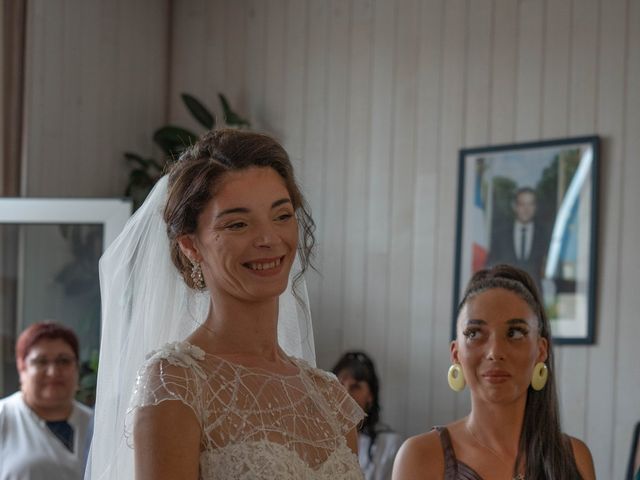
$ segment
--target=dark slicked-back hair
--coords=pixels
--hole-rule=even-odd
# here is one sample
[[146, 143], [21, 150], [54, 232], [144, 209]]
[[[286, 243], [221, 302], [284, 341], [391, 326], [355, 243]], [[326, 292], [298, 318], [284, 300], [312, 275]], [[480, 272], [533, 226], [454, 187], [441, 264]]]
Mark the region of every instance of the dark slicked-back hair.
[[77, 361], [79, 358], [79, 343], [76, 334], [69, 328], [56, 322], [50, 321], [44, 321], [33, 324], [23, 331], [19, 336], [16, 343], [16, 360], [19, 371], [24, 369], [24, 361], [33, 346], [42, 340], [53, 340], [60, 339], [69, 345], [73, 351]]
[[270, 167], [282, 177], [292, 201], [301, 233], [301, 238], [298, 245], [298, 252], [301, 264], [301, 270], [293, 280], [293, 292], [300, 302], [300, 297], [296, 292], [296, 287], [310, 263], [315, 243], [314, 231], [315, 227], [307, 204], [295, 179], [293, 169], [288, 155], [282, 146], [270, 136], [253, 132], [224, 128], [208, 132], [197, 142], [185, 151], [169, 171], [168, 195], [164, 215], [170, 244], [172, 260], [188, 286], [195, 288], [190, 275], [191, 263], [178, 246], [178, 237], [196, 232], [198, 218], [209, 202], [214, 197], [222, 179], [227, 172], [244, 170], [253, 167]]
[[560, 425], [558, 400], [555, 379], [555, 371], [550, 324], [534, 280], [525, 271], [509, 265], [497, 265], [492, 268], [478, 271], [473, 275], [466, 288], [461, 302], [458, 307], [458, 314], [469, 300], [483, 292], [497, 288], [504, 289], [513, 292], [526, 302], [538, 319], [539, 335], [547, 340], [548, 346], [548, 355], [546, 363], [548, 370], [548, 379], [545, 387], [538, 392], [529, 386], [524, 417], [514, 472], [514, 477], [524, 462], [525, 479], [545, 480], [562, 479], [581, 479], [575, 462], [569, 438], [561, 432]]

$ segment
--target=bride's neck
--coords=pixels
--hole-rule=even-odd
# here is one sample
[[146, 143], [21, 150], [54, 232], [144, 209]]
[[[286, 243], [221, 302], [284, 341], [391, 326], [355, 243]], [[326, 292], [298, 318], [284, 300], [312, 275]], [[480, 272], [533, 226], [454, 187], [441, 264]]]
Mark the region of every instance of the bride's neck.
[[204, 326], [211, 334], [211, 347], [218, 353], [231, 353], [262, 357], [268, 360], [276, 360], [279, 356], [279, 350], [277, 338], [278, 304], [278, 297], [264, 302], [248, 302], [230, 298], [214, 300]]

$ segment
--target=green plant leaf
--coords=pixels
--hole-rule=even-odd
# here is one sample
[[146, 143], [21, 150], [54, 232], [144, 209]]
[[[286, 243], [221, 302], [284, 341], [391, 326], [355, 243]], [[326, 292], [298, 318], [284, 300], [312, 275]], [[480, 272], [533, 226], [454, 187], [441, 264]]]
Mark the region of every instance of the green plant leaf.
[[137, 163], [140, 167], [145, 169], [149, 168], [150, 164], [148, 160], [145, 159], [139, 155], [131, 152], [125, 152], [124, 155], [127, 160], [133, 163]]
[[168, 157], [173, 158], [177, 157], [184, 150], [196, 142], [198, 138], [193, 132], [180, 127], [168, 125], [169, 126], [162, 127], [154, 132], [153, 139], [160, 148], [166, 153]]
[[212, 130], [215, 125], [215, 121], [214, 117], [211, 113], [201, 102], [191, 95], [182, 92], [181, 97], [185, 105], [196, 120], [208, 130]]
[[244, 119], [232, 110], [228, 101], [226, 97], [220, 92], [218, 95], [223, 111], [226, 124], [230, 126], [245, 127], [249, 128], [250, 124], [248, 120]]

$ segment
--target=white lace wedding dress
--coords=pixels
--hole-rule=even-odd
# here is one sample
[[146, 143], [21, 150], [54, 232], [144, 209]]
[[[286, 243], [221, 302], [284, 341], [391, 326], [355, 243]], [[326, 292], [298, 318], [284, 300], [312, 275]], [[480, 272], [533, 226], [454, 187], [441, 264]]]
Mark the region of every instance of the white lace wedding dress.
[[221, 356], [207, 354], [201, 349], [186, 342], [175, 342], [167, 345], [151, 354], [139, 372], [128, 416], [128, 432], [136, 408], [157, 404], [169, 400], [180, 400], [192, 409], [202, 428], [200, 463], [200, 476], [202, 480], [225, 479], [307, 479], [312, 480], [363, 479], [357, 458], [346, 443], [345, 434], [354, 428], [363, 418], [363, 412], [332, 375], [312, 367], [302, 360], [290, 358], [299, 372], [291, 375], [283, 375], [231, 362]]

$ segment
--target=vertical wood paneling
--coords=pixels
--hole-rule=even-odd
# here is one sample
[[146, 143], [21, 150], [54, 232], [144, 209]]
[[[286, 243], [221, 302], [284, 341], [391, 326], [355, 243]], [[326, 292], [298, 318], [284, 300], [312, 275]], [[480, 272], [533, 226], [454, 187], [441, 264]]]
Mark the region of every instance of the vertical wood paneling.
[[285, 76], [285, 43], [286, 5], [285, 0], [268, 1], [266, 17], [266, 55], [264, 97], [265, 110], [263, 121], [264, 130], [281, 139], [283, 138], [283, 133], [285, 109], [284, 101], [285, 93], [283, 87]]
[[569, 80], [570, 61], [571, 9], [571, 0], [555, 0], [546, 2], [546, 8], [544, 48], [544, 74], [542, 90], [543, 94], [542, 119], [541, 134], [543, 138], [559, 138], [566, 135], [568, 130]]
[[[248, 117], [247, 98], [244, 87], [244, 80], [246, 73], [246, 47], [247, 37], [246, 26], [247, 6], [246, 2], [229, 2], [225, 0], [224, 5], [225, 10], [223, 14], [218, 13], [224, 26], [225, 35], [224, 40], [224, 51], [225, 81], [222, 91], [227, 97], [236, 111], [243, 117]], [[216, 91], [216, 85], [207, 80], [207, 90]], [[285, 66], [285, 75], [288, 70]]]
[[519, 32], [516, 95], [516, 113], [515, 140], [520, 141], [536, 140], [540, 135], [541, 111], [541, 95], [543, 68], [543, 57], [544, 9], [545, 3], [537, 0], [521, 0], [519, 12]]
[[[304, 149], [302, 167], [302, 178], [310, 205], [313, 211], [317, 227], [318, 251], [316, 259], [320, 274], [313, 273], [307, 277], [311, 307], [314, 318], [318, 318], [323, 307], [321, 303], [321, 278], [324, 255], [329, 254], [321, 243], [324, 227], [323, 204], [326, 192], [324, 183], [327, 111], [327, 81], [326, 74], [328, 67], [327, 41], [329, 12], [327, 3], [310, 1], [307, 5], [307, 35], [305, 105], [305, 114]], [[318, 323], [314, 321], [314, 333], [316, 337], [318, 364], [329, 366], [335, 360], [324, 357], [325, 346], [333, 343], [335, 333], [319, 327]]]
[[394, 59], [393, 49], [395, 34], [395, 10], [393, 2], [382, 0], [376, 0], [374, 10], [372, 85], [371, 107], [370, 168], [368, 175], [368, 197], [367, 268], [365, 280], [367, 290], [365, 315], [367, 326], [365, 332], [364, 347], [377, 359], [384, 359], [386, 324], [389, 318], [388, 301], [388, 269], [389, 263], [390, 209], [389, 201], [390, 191], [392, 139], [393, 83]]
[[[438, 181], [436, 202], [437, 206], [435, 239], [437, 256], [435, 272], [438, 281], [435, 286], [434, 335], [435, 354], [432, 365], [431, 378], [442, 378], [451, 363], [447, 354], [450, 337], [453, 280], [452, 261], [454, 255], [455, 233], [456, 198], [455, 189], [451, 187], [457, 183], [457, 153], [464, 139], [464, 114], [466, 65], [467, 3], [459, 0], [445, 1], [442, 77], [440, 94], [442, 99]], [[455, 412], [455, 394], [448, 389], [436, 388], [433, 393], [432, 417], [436, 422], [454, 417]]]
[[53, 2], [38, 0], [29, 3], [25, 68], [25, 104], [24, 175], [25, 193], [30, 196], [110, 196], [122, 194], [129, 170], [123, 158], [123, 151], [137, 151], [145, 155], [152, 153], [151, 133], [164, 119], [165, 109], [167, 53], [166, 47], [168, 3], [149, 0], [131, 3], [121, 0], [107, 3], [64, 0]]
[[287, 93], [285, 97], [285, 104], [283, 141], [292, 161], [297, 177], [301, 178], [304, 149], [304, 137], [306, 112], [305, 111], [305, 72], [307, 44], [306, 30], [307, 24], [306, 1], [289, 0], [287, 4], [286, 21], [286, 39], [285, 46], [286, 68], [283, 88]]
[[[571, 0], [547, 2], [546, 6], [544, 56], [544, 75], [542, 87], [543, 97], [542, 123], [541, 130], [542, 138], [560, 138], [568, 135], [569, 110], [570, 99], [569, 94], [569, 88], [571, 65], [571, 31], [570, 27], [572, 19]], [[562, 348], [554, 347], [555, 378], [562, 370]], [[561, 400], [564, 390], [564, 386], [560, 384], [558, 389]]]
[[344, 308], [342, 349], [363, 348], [365, 331], [368, 326], [368, 320], [365, 316], [365, 299], [366, 287], [364, 282], [366, 267], [368, 204], [367, 175], [369, 169], [370, 121], [372, 35], [373, 4], [372, 0], [357, 0], [352, 3], [350, 34], [348, 112], [347, 155], [345, 167], [347, 180], [345, 208], [346, 212], [345, 247], [343, 264], [344, 288]]
[[[327, 80], [327, 106], [326, 145], [324, 158], [318, 160], [325, 165], [324, 175], [325, 193], [323, 200], [324, 227], [320, 234], [324, 252], [323, 261], [321, 268], [322, 276], [320, 299], [322, 307], [321, 314], [325, 324], [323, 331], [330, 334], [332, 339], [343, 337], [344, 301], [343, 264], [345, 256], [344, 246], [345, 232], [345, 167], [346, 163], [348, 114], [347, 107], [349, 80], [348, 76], [349, 50], [349, 6], [341, 0], [333, 0], [329, 2], [328, 35], [327, 39], [328, 55]], [[331, 364], [337, 360], [341, 353], [341, 342], [330, 341], [321, 346], [321, 355]]]
[[411, 435], [420, 433], [441, 420], [432, 416], [433, 394], [436, 389], [447, 389], [444, 372], [437, 372], [432, 375], [436, 355], [447, 356], [446, 348], [435, 348], [435, 286], [440, 282], [435, 273], [437, 260], [435, 235], [436, 227], [440, 139], [442, 50], [444, 9], [443, 0], [430, 0], [420, 4], [420, 47], [418, 65], [418, 80], [416, 126], [416, 166], [414, 204], [414, 221], [412, 294], [410, 356], [407, 370], [409, 378], [407, 422], [404, 427], [406, 433]]
[[[614, 474], [614, 464], [625, 462], [620, 455], [617, 462], [610, 453], [610, 447], [614, 444], [615, 404], [612, 400], [612, 394], [616, 389], [616, 376], [611, 374], [611, 365], [615, 365], [616, 345], [619, 339], [619, 325], [609, 320], [619, 318], [619, 295], [620, 287], [618, 270], [628, 259], [621, 255], [621, 235], [626, 221], [624, 215], [605, 215], [600, 217], [600, 230], [598, 249], [600, 253], [597, 318], [602, 319], [597, 332], [597, 345], [588, 348], [588, 365], [586, 382], [585, 440], [592, 450], [598, 478], [623, 478], [622, 473]], [[603, 138], [601, 149], [601, 212], [616, 212], [624, 208], [621, 202], [624, 189], [619, 187], [623, 181], [622, 173], [624, 164], [624, 128], [626, 33], [626, 0], [600, 2], [599, 9], [600, 25], [599, 32], [596, 110], [597, 114], [595, 129]], [[636, 384], [640, 384], [640, 379], [636, 373]], [[627, 431], [631, 434], [631, 424]]]
[[[409, 360], [409, 331], [411, 280], [414, 208], [415, 134], [418, 45], [418, 3], [414, 0], [404, 0], [397, 3], [394, 77], [393, 143], [391, 173], [392, 177], [389, 258], [389, 315], [387, 319], [385, 368], [381, 371], [385, 386], [383, 399], [386, 410], [385, 418], [393, 425], [401, 426], [407, 424], [407, 397], [404, 393], [408, 390], [409, 380], [407, 366]], [[393, 320], [404, 319], [399, 322]]]
[[245, 89], [248, 103], [248, 114], [254, 128], [265, 131], [267, 120], [265, 114], [265, 82], [267, 54], [266, 50], [267, 32], [266, 21], [268, 3], [260, 0], [248, 0], [247, 45]]
[[[207, 13], [207, 0], [193, 0], [183, 3], [172, 1], [173, 8], [171, 13], [173, 17], [171, 54], [170, 83], [171, 90], [168, 95], [170, 123], [195, 130], [199, 129], [198, 125], [188, 112], [180, 98], [180, 93], [186, 92], [195, 96], [213, 109], [214, 104], [212, 92], [206, 88], [207, 79], [205, 74], [212, 72], [206, 68], [206, 63], [210, 61], [207, 37], [210, 33], [207, 24], [209, 20]], [[196, 58], [206, 58], [208, 61], [192, 61]]]
[[[598, 50], [597, 46], [598, 34], [598, 0], [585, 0], [574, 6], [573, 11], [571, 38], [571, 83], [569, 113], [569, 135], [582, 135], [592, 133], [595, 129], [597, 122], [596, 113]], [[564, 429], [570, 434], [584, 439], [586, 425], [587, 374], [589, 362], [588, 347], [580, 346], [567, 346], [562, 349], [562, 361], [558, 373], [561, 407]]]
[[[492, 33], [493, 7], [491, 0], [469, 2], [469, 12], [467, 20], [466, 59], [467, 63], [466, 67], [465, 102], [464, 137], [464, 144], [468, 146], [477, 146], [489, 144], [489, 124], [487, 120], [490, 116], [491, 90], [490, 86], [491, 46]], [[456, 395], [456, 416], [465, 416], [470, 410], [470, 396], [466, 393]], [[441, 376], [444, 380], [444, 371]]]
[[514, 139], [516, 84], [517, 60], [517, 53], [519, 36], [518, 27], [518, 2], [511, 0], [494, 0], [494, 24], [492, 48], [492, 78], [491, 115], [489, 119], [491, 140], [494, 144], [511, 143]]
[[[640, 203], [640, 190], [637, 183], [640, 178], [640, 161], [637, 154], [640, 148], [640, 54], [640, 3], [633, 0], [626, 2], [626, 28], [618, 24], [620, 30], [626, 29], [624, 59], [625, 63], [624, 70], [625, 74], [623, 93], [624, 104], [623, 113], [623, 134], [611, 140], [623, 143], [619, 150], [622, 160], [620, 179], [621, 201], [618, 211], [622, 220], [619, 229], [619, 255], [618, 270], [610, 273], [619, 279], [618, 302], [619, 307], [614, 321], [619, 325], [616, 340], [615, 363], [607, 371], [608, 376], [615, 372], [614, 420], [613, 443], [605, 449], [611, 452], [612, 473], [611, 478], [623, 478], [629, 455], [632, 429], [635, 423], [640, 420], [638, 401], [640, 397], [640, 370], [638, 366], [638, 353], [637, 340], [640, 336], [640, 323], [637, 319], [640, 306], [638, 291], [638, 280], [640, 276], [640, 257], [637, 250], [640, 243], [640, 218], [637, 213], [637, 207]], [[603, 16], [603, 31], [608, 24]]]

